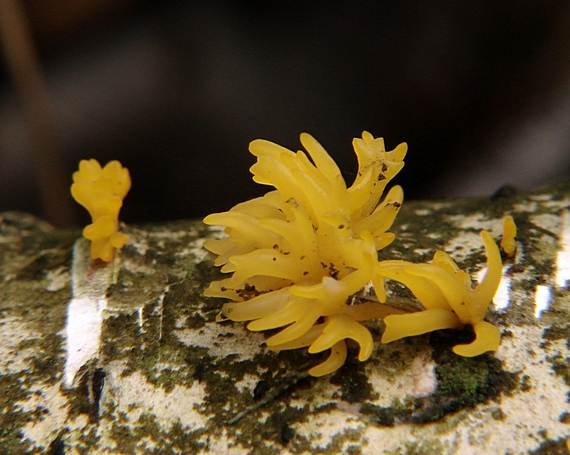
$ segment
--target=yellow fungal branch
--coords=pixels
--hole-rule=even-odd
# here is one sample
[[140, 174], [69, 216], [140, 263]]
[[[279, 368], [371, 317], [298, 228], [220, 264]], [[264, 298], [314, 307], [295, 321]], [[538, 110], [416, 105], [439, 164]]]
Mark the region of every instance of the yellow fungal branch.
[[417, 335], [440, 329], [460, 327], [465, 324], [471, 325], [475, 333], [475, 340], [469, 344], [457, 345], [453, 349], [456, 354], [468, 357], [476, 356], [488, 351], [496, 350], [500, 342], [500, 330], [484, 320], [485, 314], [500, 283], [502, 271], [502, 264], [499, 250], [490, 233], [482, 230], [481, 235], [487, 255], [487, 272], [483, 279], [475, 289], [471, 289], [471, 280], [468, 274], [460, 269], [449, 255], [441, 251], [436, 252], [431, 264], [416, 264], [403, 261], [382, 261], [377, 266], [377, 271], [381, 276], [398, 281], [408, 287], [426, 309], [420, 312], [398, 315], [389, 315], [384, 318], [386, 328], [381, 341], [387, 343], [404, 337]]
[[[404, 191], [396, 185], [383, 196], [387, 184], [402, 169], [407, 148], [405, 142], [387, 153], [382, 139], [363, 131], [362, 137], [352, 140], [359, 167], [355, 183], [347, 187], [336, 164], [320, 144], [310, 135], [301, 133], [301, 142], [308, 153], [301, 151], [295, 152], [265, 140], [252, 141], [249, 150], [258, 160], [251, 168], [255, 182], [276, 188], [261, 197], [237, 205], [227, 212], [209, 215], [204, 220], [205, 224], [225, 226], [225, 239], [205, 241], [204, 247], [218, 255], [215, 264], [231, 277], [210, 284], [204, 295], [232, 300], [224, 305], [219, 320], [249, 321], [248, 328], [253, 331], [284, 328], [267, 340], [267, 346], [276, 350], [308, 347], [309, 353], [317, 353], [331, 349], [329, 358], [308, 372], [314, 376], [327, 375], [342, 366], [347, 356], [346, 339], [352, 339], [360, 345], [359, 360], [364, 361], [371, 355], [373, 348], [372, 336], [362, 321], [383, 317], [386, 327], [381, 341], [387, 343], [404, 337], [423, 334], [434, 330], [472, 325], [475, 335], [474, 342], [455, 346], [454, 352], [463, 356], [474, 356], [499, 348], [500, 330], [483, 319], [501, 281], [502, 265], [499, 249], [489, 232], [482, 231], [481, 235], [487, 255], [487, 272], [480, 284], [473, 289], [470, 276], [460, 269], [447, 252], [437, 251], [431, 264], [416, 264], [398, 260], [378, 261], [377, 252], [390, 244], [396, 236], [389, 230], [402, 204]], [[386, 305], [385, 279], [396, 280], [407, 286], [424, 306], [425, 310], [409, 314]], [[508, 254], [514, 254], [516, 227], [510, 216], [504, 222], [503, 247]], [[354, 294], [372, 281], [378, 301], [352, 304]]]
[[74, 199], [89, 211], [93, 222], [84, 228], [83, 235], [92, 242], [91, 247], [91, 259], [100, 259], [107, 262], [112, 260], [115, 248], [121, 248], [128, 241], [128, 236], [119, 232], [119, 223], [118, 218], [122, 203], [131, 186], [131, 180], [128, 170], [122, 166], [119, 161], [110, 161], [103, 169], [96, 159], [82, 160], [79, 165], [79, 170], [73, 174], [73, 183], [71, 187], [71, 193]]
[[377, 273], [377, 251], [389, 245], [396, 236], [388, 231], [402, 204], [403, 192], [399, 186], [393, 187], [379, 204], [387, 184], [402, 169], [407, 148], [405, 142], [387, 153], [382, 138], [376, 138], [364, 131], [362, 137], [352, 140], [359, 167], [355, 182], [348, 189], [336, 164], [322, 146], [309, 134], [301, 134], [300, 140], [309, 155], [302, 151], [294, 152], [266, 140], [254, 140], [248, 149], [258, 159], [251, 169], [255, 182], [276, 188], [262, 197], [236, 205], [228, 212], [209, 215], [204, 220], [205, 224], [226, 226], [227, 239], [207, 241], [204, 246], [218, 256], [215, 262], [223, 272], [233, 274], [228, 279], [212, 282], [204, 294], [208, 296], [224, 297], [234, 301], [223, 305], [222, 316], [235, 321], [251, 321], [248, 326], [252, 332], [286, 327], [267, 340], [267, 345], [276, 350], [308, 347], [311, 354], [331, 349], [329, 359], [308, 371], [312, 376], [321, 376], [333, 372], [345, 362], [347, 353], [345, 339], [354, 339], [360, 345], [359, 360], [365, 361], [372, 353], [373, 341], [370, 332], [359, 322], [400, 312], [377, 302], [350, 305], [351, 297], [372, 280], [380, 302], [385, 302], [384, 277]]
[[512, 216], [505, 216], [503, 224], [503, 233], [501, 242], [501, 246], [507, 255], [513, 256], [516, 250], [516, 241], [517, 229], [514, 221]]

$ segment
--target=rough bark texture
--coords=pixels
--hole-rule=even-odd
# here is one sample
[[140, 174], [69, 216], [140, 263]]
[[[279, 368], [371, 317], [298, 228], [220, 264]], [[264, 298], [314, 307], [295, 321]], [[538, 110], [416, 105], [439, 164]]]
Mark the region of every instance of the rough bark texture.
[[[140, 454], [203, 453], [447, 454], [566, 453], [566, 441], [570, 436], [570, 289], [570, 184], [560, 184], [532, 194], [499, 193], [495, 199], [405, 203], [394, 230], [398, 240], [380, 253], [382, 257], [428, 262], [436, 249], [444, 249], [475, 277], [486, 261], [478, 231], [488, 229], [499, 241], [504, 214], [512, 214], [519, 228], [517, 258], [506, 260], [503, 284], [486, 319], [502, 328], [503, 340], [498, 352], [467, 359], [453, 354], [450, 347], [472, 336], [469, 330], [438, 332], [377, 346], [370, 360], [360, 364], [351, 345], [346, 365], [334, 374], [320, 378], [309, 377], [305, 371], [328, 355], [310, 355], [304, 350], [273, 352], [264, 347], [265, 334], [248, 332], [244, 323], [214, 322], [223, 301], [202, 297], [204, 286], [221, 275], [201, 246], [206, 238], [222, 234], [196, 220], [158, 225], [123, 227], [131, 239], [111, 264], [93, 263], [89, 258], [89, 245], [77, 231], [58, 231], [26, 214], [0, 213], [0, 452], [8, 454]], [[391, 303], [409, 308], [417, 305], [408, 290], [390, 283]], [[378, 341], [384, 326], [379, 320], [367, 324]]]

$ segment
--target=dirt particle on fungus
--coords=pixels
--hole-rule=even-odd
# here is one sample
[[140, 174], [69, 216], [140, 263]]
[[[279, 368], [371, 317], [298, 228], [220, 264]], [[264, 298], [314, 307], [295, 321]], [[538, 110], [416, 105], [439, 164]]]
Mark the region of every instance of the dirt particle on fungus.
[[250, 285], [246, 284], [243, 289], [237, 289], [236, 292], [239, 296], [245, 300], [248, 300], [261, 294], [262, 292], [258, 291], [255, 286], [256, 285]]

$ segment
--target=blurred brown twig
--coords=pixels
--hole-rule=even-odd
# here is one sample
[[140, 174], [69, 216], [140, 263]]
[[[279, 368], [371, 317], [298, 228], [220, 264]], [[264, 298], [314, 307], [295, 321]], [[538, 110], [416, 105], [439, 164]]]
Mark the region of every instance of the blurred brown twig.
[[74, 219], [71, 198], [69, 192], [70, 176], [65, 172], [62, 164], [53, 112], [45, 84], [37, 53], [32, 39], [28, 20], [20, 0], [1, 0], [0, 5], [0, 37], [4, 50], [6, 62], [22, 104], [23, 110], [28, 124], [41, 200], [42, 214], [45, 219], [57, 227], [72, 226]]

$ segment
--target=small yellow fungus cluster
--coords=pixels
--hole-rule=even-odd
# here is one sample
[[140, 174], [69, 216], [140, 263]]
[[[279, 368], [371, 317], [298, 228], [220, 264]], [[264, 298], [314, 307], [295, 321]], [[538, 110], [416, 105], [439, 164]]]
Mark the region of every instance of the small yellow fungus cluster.
[[483, 230], [481, 234], [487, 255], [487, 270], [484, 278], [475, 289], [471, 289], [471, 279], [467, 273], [461, 270], [449, 255], [442, 251], [436, 252], [431, 264], [416, 264], [403, 261], [390, 260], [379, 263], [377, 270], [383, 276], [400, 282], [409, 288], [426, 309], [415, 313], [385, 316], [384, 320], [386, 328], [381, 341], [387, 343], [405, 337], [417, 335], [441, 329], [461, 327], [464, 323], [471, 325], [475, 333], [475, 340], [469, 344], [457, 345], [453, 349], [456, 354], [468, 357], [476, 356], [488, 351], [497, 349], [500, 342], [500, 330], [484, 320], [486, 312], [499, 285], [502, 271], [502, 263], [499, 250], [491, 235]]
[[503, 234], [501, 242], [501, 246], [507, 255], [510, 256], [514, 255], [516, 248], [516, 241], [517, 229], [513, 219], [511, 215], [504, 217], [503, 228]]
[[92, 242], [91, 247], [91, 259], [99, 259], [108, 262], [112, 260], [115, 248], [121, 248], [128, 241], [128, 236], [119, 232], [119, 223], [118, 218], [122, 203], [131, 186], [131, 180], [128, 170], [122, 166], [119, 161], [110, 161], [103, 169], [96, 159], [82, 160], [79, 165], [79, 170], [73, 174], [73, 183], [71, 187], [71, 194], [76, 201], [88, 210], [92, 218], [92, 223], [84, 228], [83, 235]]
[[[353, 139], [353, 146], [358, 159], [358, 175], [348, 189], [335, 162], [313, 137], [303, 132], [300, 139], [309, 156], [303, 151], [294, 152], [269, 141], [259, 140], [251, 142], [249, 150], [258, 159], [251, 169], [254, 181], [277, 188], [263, 196], [237, 205], [227, 212], [209, 215], [204, 220], [205, 224], [225, 226], [225, 239], [205, 241], [204, 247], [218, 255], [215, 264], [232, 277], [211, 283], [203, 295], [227, 298], [234, 301], [223, 305], [221, 316], [234, 321], [251, 321], [247, 327], [254, 332], [285, 327], [267, 340], [267, 345], [274, 350], [308, 347], [311, 354], [331, 349], [327, 360], [308, 371], [315, 377], [333, 372], [345, 362], [347, 352], [345, 339], [353, 339], [360, 345], [359, 360], [365, 361], [372, 354], [373, 342], [370, 331], [359, 322], [382, 317], [387, 324], [382, 343], [439, 329], [472, 325], [476, 336], [472, 343], [455, 347], [454, 351], [461, 356], [474, 356], [499, 347], [500, 331], [483, 318], [500, 282], [502, 268], [499, 249], [488, 232], [481, 232], [488, 258], [486, 277], [475, 289], [471, 289], [471, 279], [445, 252], [437, 252], [431, 264], [415, 264], [403, 261], [378, 261], [377, 251], [389, 245], [396, 238], [389, 230], [402, 204], [403, 194], [401, 187], [393, 186], [380, 202], [387, 184], [402, 168], [408, 145], [404, 143], [387, 153], [382, 138], [376, 138], [364, 131], [362, 137]], [[409, 288], [426, 309], [409, 314], [386, 305], [385, 279], [397, 280]], [[354, 295], [371, 282], [379, 302], [352, 304]]]
[[337, 165], [320, 144], [309, 134], [301, 134], [301, 141], [311, 158], [302, 151], [294, 152], [266, 140], [255, 140], [250, 145], [250, 152], [258, 158], [251, 170], [255, 182], [277, 188], [262, 197], [236, 205], [228, 212], [209, 215], [204, 220], [205, 224], [226, 226], [227, 239], [207, 241], [204, 246], [219, 256], [214, 263], [222, 266], [222, 272], [234, 273], [230, 278], [213, 282], [204, 294], [208, 296], [227, 297], [235, 302], [223, 305], [222, 315], [234, 321], [251, 321], [247, 327], [255, 332], [288, 326], [267, 340], [267, 345], [276, 350], [309, 346], [310, 354], [332, 349], [328, 360], [308, 371], [312, 376], [322, 376], [338, 369], [345, 361], [347, 353], [345, 339], [353, 339], [360, 345], [359, 360], [365, 361], [372, 353], [373, 341], [370, 332], [358, 322], [384, 316], [390, 312], [389, 308], [375, 301], [359, 305], [349, 305], [350, 297], [372, 281], [381, 301], [385, 300], [383, 277], [376, 273], [377, 251], [389, 245], [396, 236], [388, 232], [404, 198], [401, 187], [394, 186], [379, 205], [386, 184], [403, 168], [407, 145], [401, 144], [391, 152], [386, 152], [382, 138], [375, 139], [370, 133], [364, 132], [361, 139], [355, 137], [353, 144], [359, 163], [358, 176], [348, 189]]

